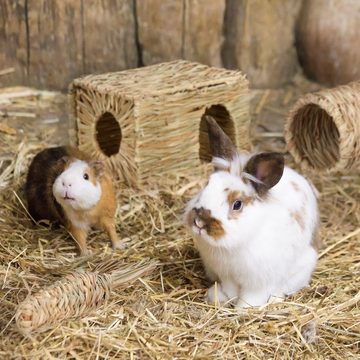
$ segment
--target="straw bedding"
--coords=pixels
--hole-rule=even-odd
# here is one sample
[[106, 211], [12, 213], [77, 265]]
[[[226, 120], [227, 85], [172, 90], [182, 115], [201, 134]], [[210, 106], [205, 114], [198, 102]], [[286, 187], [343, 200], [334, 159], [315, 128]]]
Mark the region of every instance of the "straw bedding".
[[[313, 178], [321, 194], [320, 202], [322, 227], [321, 235], [324, 245], [320, 252], [320, 258], [310, 286], [283, 302], [241, 312], [232, 309], [215, 307], [204, 302], [207, 284], [198, 254], [181, 224], [181, 214], [187, 200], [205, 181], [196, 177], [176, 175], [157, 190], [142, 191], [120, 188], [118, 196], [117, 227], [120, 236], [127, 244], [125, 249], [112, 254], [108, 240], [102, 232], [92, 231], [89, 244], [93, 252], [93, 257], [79, 258], [74, 243], [64, 230], [31, 225], [23, 203], [24, 174], [34, 153], [45, 146], [60, 143], [58, 132], [53, 133], [54, 125], [41, 126], [30, 117], [19, 121], [2, 117], [1, 122], [16, 130], [16, 136], [0, 130], [1, 153], [0, 158], [0, 289], [1, 294], [0, 309], [0, 358], [91, 359], [119, 358], [130, 359], [210, 359], [354, 359], [358, 357], [360, 338], [359, 286], [360, 282], [360, 180], [358, 175], [328, 176]], [[98, 264], [109, 255], [120, 261], [137, 262], [144, 258], [158, 259], [160, 266], [152, 274], [141, 278], [125, 289], [113, 291], [106, 305], [90, 316], [76, 320], [68, 320], [46, 332], [26, 338], [17, 332], [14, 320], [15, 308], [28, 294], [50, 285], [70, 271]], [[40, 94], [27, 103], [37, 102], [37, 106], [27, 108], [26, 114], [36, 113], [40, 106], [53, 108], [59, 96], [46, 98]], [[275, 107], [264, 96], [264, 91], [254, 97], [253, 116]], [[22, 106], [20, 99], [8, 103], [6, 107]], [[283, 98], [277, 108], [283, 108]], [[285, 145], [280, 138], [280, 147]], [[265, 131], [262, 138], [267, 139]]]

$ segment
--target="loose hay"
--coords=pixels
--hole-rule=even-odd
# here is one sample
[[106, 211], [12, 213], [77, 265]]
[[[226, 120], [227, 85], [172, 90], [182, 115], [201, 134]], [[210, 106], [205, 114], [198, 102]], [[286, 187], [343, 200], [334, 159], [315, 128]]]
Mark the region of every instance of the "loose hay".
[[0, 321], [0, 358], [46, 358], [103, 359], [107, 358], [142, 359], [210, 359], [356, 359], [359, 353], [360, 331], [359, 287], [360, 281], [360, 180], [358, 175], [313, 178], [321, 194], [320, 203], [322, 228], [321, 237], [326, 245], [321, 249], [319, 262], [309, 287], [282, 302], [240, 312], [228, 308], [214, 307], [204, 303], [207, 284], [200, 260], [191, 240], [181, 225], [181, 215], [186, 201], [202, 183], [197, 177], [177, 175], [160, 189], [147, 192], [121, 188], [118, 196], [117, 229], [120, 236], [127, 244], [126, 249], [114, 253], [113, 258], [126, 263], [136, 263], [145, 258], [157, 259], [160, 265], [157, 271], [123, 290], [113, 292], [105, 308], [100, 312], [82, 319], [68, 320], [51, 330], [37, 335], [31, 340], [23, 337], [17, 332], [14, 319], [16, 307], [27, 295], [53, 283], [63, 274], [85, 266], [89, 263], [100, 264], [111, 252], [103, 233], [95, 231], [90, 235], [89, 246], [95, 254], [90, 258], [78, 258], [75, 245], [63, 229], [51, 229], [32, 225], [18, 198], [23, 199], [24, 174], [32, 156], [37, 152], [43, 139], [49, 139], [47, 132], [28, 132], [26, 142], [22, 142], [23, 138], [0, 133], [1, 154], [0, 229], [0, 281], [1, 293], [0, 310], [2, 314]]

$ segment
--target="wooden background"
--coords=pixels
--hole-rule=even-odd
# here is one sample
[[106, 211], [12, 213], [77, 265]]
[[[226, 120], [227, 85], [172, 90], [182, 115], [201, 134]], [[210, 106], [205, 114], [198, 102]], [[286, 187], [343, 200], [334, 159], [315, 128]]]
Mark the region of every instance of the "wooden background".
[[[298, 55], [295, 46], [297, 42], [301, 62], [309, 76], [324, 83], [334, 84], [348, 81], [360, 74], [360, 66], [353, 70], [360, 57], [352, 53], [360, 51], [357, 46], [346, 47], [346, 52], [352, 54], [348, 63], [350, 76], [343, 76], [344, 69], [330, 67], [344, 57], [344, 51], [337, 54], [337, 59], [326, 54], [334, 52], [333, 34], [338, 34], [336, 15], [341, 12], [343, 36], [337, 36], [337, 44], [345, 44], [347, 18], [353, 14], [359, 14], [360, 0], [331, 0], [331, 7], [328, 0], [0, 0], [0, 86], [20, 84], [49, 89], [65, 90], [73, 78], [89, 73], [121, 70], [181, 58], [216, 66], [222, 66], [233, 69], [240, 69], [246, 73], [253, 88], [276, 88], [290, 82], [299, 67]], [[332, 21], [322, 22], [327, 32], [329, 41], [324, 43], [319, 54], [316, 50], [323, 37], [318, 25], [321, 18], [331, 18]], [[352, 31], [352, 39], [360, 35], [357, 25]], [[323, 58], [328, 59], [326, 70], [323, 64]], [[357, 18], [349, 24], [356, 24]], [[342, 74], [334, 76], [335, 71]]]

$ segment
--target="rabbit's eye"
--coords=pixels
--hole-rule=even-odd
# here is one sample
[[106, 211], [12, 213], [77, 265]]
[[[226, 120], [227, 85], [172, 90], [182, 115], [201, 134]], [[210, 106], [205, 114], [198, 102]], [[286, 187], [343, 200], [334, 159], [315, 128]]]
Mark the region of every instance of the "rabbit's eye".
[[236, 200], [233, 204], [232, 208], [234, 211], [238, 211], [242, 209], [243, 204], [241, 200]]
[[86, 173], [84, 173], [83, 177], [85, 180], [89, 180], [89, 175]]

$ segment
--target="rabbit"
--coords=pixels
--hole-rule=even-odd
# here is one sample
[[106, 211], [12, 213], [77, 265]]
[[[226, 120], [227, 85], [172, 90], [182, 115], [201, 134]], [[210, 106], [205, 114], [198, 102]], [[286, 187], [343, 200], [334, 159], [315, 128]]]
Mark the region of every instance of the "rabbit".
[[210, 175], [207, 185], [187, 203], [184, 219], [185, 225], [192, 235], [208, 277], [214, 284], [208, 290], [207, 301], [231, 304], [238, 308], [261, 306], [275, 298], [292, 294], [309, 284], [310, 279], [317, 262], [319, 214], [316, 189], [301, 175], [292, 169], [284, 165], [284, 155], [274, 152], [254, 154], [239, 153], [229, 138], [211, 116], [206, 116], [210, 146], [212, 152], [215, 171]]
[[90, 158], [76, 148], [68, 147], [55, 147], [45, 149], [36, 155], [30, 165], [26, 181], [25, 190], [29, 213], [35, 221], [45, 219], [64, 225], [75, 239], [80, 249], [81, 255], [89, 254], [86, 241], [89, 229], [93, 226], [103, 228], [109, 235], [113, 248], [123, 248], [116, 233], [114, 220], [117, 203], [111, 177], [107, 172], [101, 162]]

